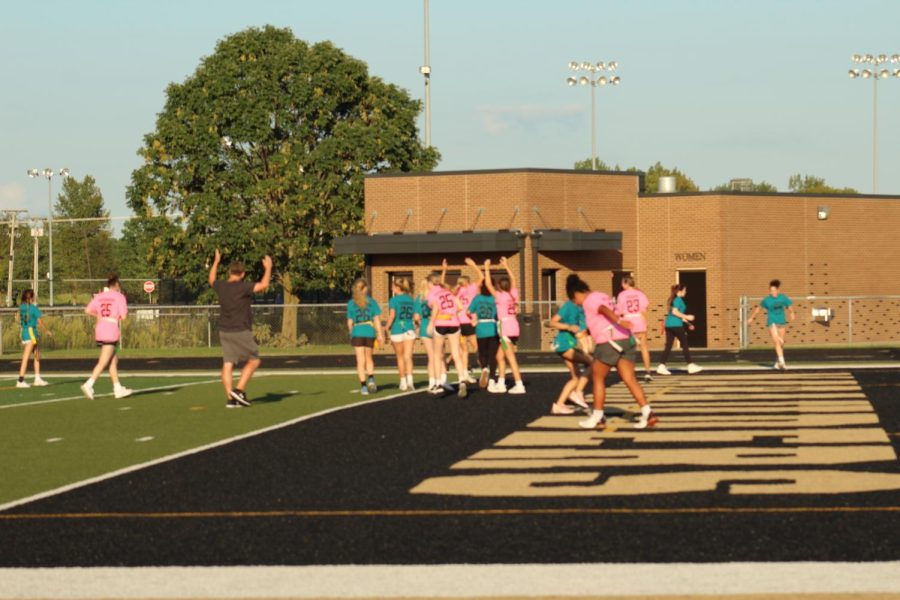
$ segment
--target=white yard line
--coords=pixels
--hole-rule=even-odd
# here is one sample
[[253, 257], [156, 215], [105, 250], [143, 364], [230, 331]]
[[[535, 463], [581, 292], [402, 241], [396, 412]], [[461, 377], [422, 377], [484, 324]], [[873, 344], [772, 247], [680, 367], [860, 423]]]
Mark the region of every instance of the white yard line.
[[0, 599], [40, 598], [50, 600], [82, 600], [98, 598], [140, 599], [365, 598], [563, 597], [668, 597], [754, 595], [797, 598], [809, 594], [900, 594], [900, 562], [836, 563], [808, 562], [744, 563], [584, 564], [338, 566], [78, 568], [0, 569]]
[[[83, 395], [78, 395], [52, 399], [3, 405], [0, 405], [0, 410], [17, 408], [55, 403], [77, 400], [83, 400], [90, 401]], [[196, 382], [191, 382], [146, 388], [134, 389], [135, 394], [173, 389], [197, 385], [202, 385], [219, 382], [219, 379], [208, 380]], [[112, 393], [99, 394], [95, 393], [94, 399], [110, 397], [115, 395]]]

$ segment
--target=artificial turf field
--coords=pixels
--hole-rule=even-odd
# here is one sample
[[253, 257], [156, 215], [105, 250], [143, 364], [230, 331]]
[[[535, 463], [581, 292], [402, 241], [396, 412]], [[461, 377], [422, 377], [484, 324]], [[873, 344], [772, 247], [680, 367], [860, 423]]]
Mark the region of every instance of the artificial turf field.
[[[96, 482], [0, 510], [0, 567], [535, 564], [578, 563], [884, 562], [900, 560], [900, 434], [900, 371], [862, 370], [729, 372], [659, 378], [645, 388], [662, 420], [654, 431], [634, 432], [627, 419], [633, 406], [619, 382], [610, 379], [610, 430], [586, 433], [577, 427], [578, 416], [548, 417], [549, 405], [564, 378], [560, 373], [528, 374], [526, 396], [500, 396], [477, 392], [466, 399], [398, 393], [394, 386], [361, 403], [353, 375], [272, 375], [254, 380], [255, 405], [248, 409], [226, 410], [216, 377], [150, 378], [141, 387], [173, 386], [122, 399], [70, 400], [25, 406], [55, 386], [23, 396], [3, 394], [0, 425], [4, 498], [20, 497], [95, 476]], [[59, 385], [62, 398], [76, 395], [78, 380]], [[265, 428], [270, 430], [219, 445], [214, 443]], [[14, 473], [15, 493], [7, 493], [7, 473]], [[42, 471], [61, 464], [53, 479]], [[126, 468], [142, 461], [151, 465], [134, 471]], [[105, 478], [101, 475], [122, 468], [119, 476]]]

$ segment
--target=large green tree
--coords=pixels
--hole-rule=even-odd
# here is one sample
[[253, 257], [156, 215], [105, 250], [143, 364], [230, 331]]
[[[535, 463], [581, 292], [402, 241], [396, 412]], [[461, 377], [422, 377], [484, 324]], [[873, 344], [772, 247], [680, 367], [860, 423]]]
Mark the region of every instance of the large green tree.
[[104, 279], [117, 265], [113, 250], [112, 232], [108, 212], [105, 208], [102, 194], [93, 176], [87, 175], [80, 181], [73, 177], [65, 178], [54, 208], [54, 279], [61, 281], [67, 279]]
[[800, 173], [790, 176], [788, 185], [789, 189], [796, 193], [825, 194], [858, 194], [859, 192], [852, 188], [838, 188], [828, 185], [823, 178], [809, 175], [801, 175]]
[[[332, 242], [338, 236], [363, 230], [363, 177], [376, 172], [429, 171], [436, 165], [439, 153], [420, 144], [415, 122], [422, 106], [405, 91], [369, 74], [366, 65], [327, 42], [311, 45], [296, 38], [290, 30], [270, 27], [248, 29], [225, 38], [184, 82], [168, 86], [166, 104], [140, 150], [145, 164], [133, 173], [127, 201], [140, 219], [167, 216], [174, 226], [157, 230], [150, 244], [149, 257], [165, 276], [181, 277], [198, 290], [205, 285], [208, 260], [218, 246], [226, 262], [239, 258], [255, 269], [266, 253], [274, 258], [276, 282], [282, 285], [286, 302], [297, 301], [301, 289], [347, 286], [362, 268], [360, 257], [335, 257]], [[296, 336], [295, 316], [286, 312], [282, 333], [290, 340]]]

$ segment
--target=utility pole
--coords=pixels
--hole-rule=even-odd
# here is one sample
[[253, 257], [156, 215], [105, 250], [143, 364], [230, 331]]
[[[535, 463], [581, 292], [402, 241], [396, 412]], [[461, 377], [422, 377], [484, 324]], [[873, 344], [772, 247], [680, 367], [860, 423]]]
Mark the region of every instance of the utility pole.
[[424, 76], [425, 94], [424, 136], [425, 146], [431, 148], [431, 112], [430, 89], [430, 80], [431, 74], [429, 40], [429, 0], [424, 0], [424, 65], [420, 67], [420, 73]]
[[14, 209], [1, 211], [8, 220], [9, 226], [10, 246], [9, 253], [8, 276], [8, 280], [6, 296], [6, 306], [11, 307], [13, 302], [12, 297], [12, 291], [14, 272], [14, 257], [15, 239], [17, 228], [18, 215], [21, 213], [27, 213], [27, 210], [21, 209]]

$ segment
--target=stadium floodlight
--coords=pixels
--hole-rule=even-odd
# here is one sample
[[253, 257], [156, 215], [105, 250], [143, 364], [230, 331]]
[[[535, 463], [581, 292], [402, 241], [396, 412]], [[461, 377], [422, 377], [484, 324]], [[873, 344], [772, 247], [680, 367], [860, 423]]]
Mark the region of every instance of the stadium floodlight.
[[591, 134], [592, 156], [592, 171], [597, 169], [596, 117], [596, 87], [609, 85], [618, 86], [621, 80], [619, 76], [608, 76], [603, 73], [614, 71], [618, 68], [618, 63], [614, 61], [598, 61], [596, 63], [569, 61], [568, 66], [571, 71], [585, 71], [589, 73], [578, 78], [571, 76], [565, 80], [570, 87], [578, 84], [591, 87]]
[[[48, 255], [49, 261], [48, 279], [49, 283], [49, 302], [50, 306], [54, 306], [54, 278], [53, 255], [53, 216], [52, 193], [52, 179], [54, 176], [54, 170], [50, 168], [44, 168], [43, 170], [33, 169], [27, 170], [27, 174], [30, 178], [43, 177], [47, 179], [48, 183], [48, 241], [49, 251]], [[71, 173], [69, 168], [65, 167], [58, 170], [57, 174], [64, 179], [70, 177]]]
[[878, 81], [895, 77], [900, 78], [900, 69], [888, 70], [885, 65], [890, 62], [895, 64], [900, 62], [900, 55], [896, 54], [889, 55], [882, 53], [877, 55], [869, 54], [862, 55], [854, 53], [851, 57], [851, 62], [858, 65], [862, 64], [869, 65], [864, 69], [851, 68], [848, 73], [850, 79], [871, 79], [873, 83], [873, 129], [872, 142], [873, 193], [878, 193], [878, 140], [877, 107]]

